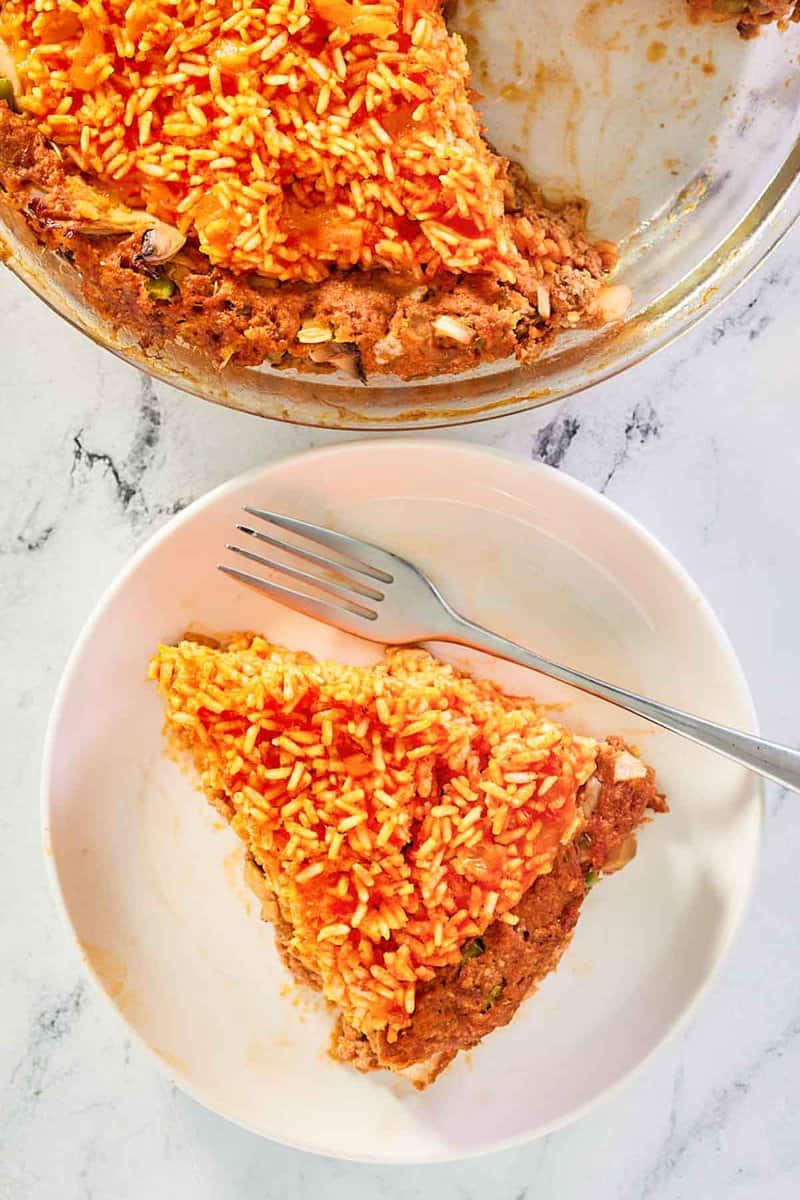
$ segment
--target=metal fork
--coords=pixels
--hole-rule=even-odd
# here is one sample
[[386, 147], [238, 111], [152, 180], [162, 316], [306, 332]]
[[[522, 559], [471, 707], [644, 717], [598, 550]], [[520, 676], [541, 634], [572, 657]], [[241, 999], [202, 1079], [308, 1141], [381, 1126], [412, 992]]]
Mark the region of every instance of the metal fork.
[[[528, 667], [616, 705], [706, 747], [786, 787], [800, 791], [800, 751], [763, 740], [758, 736], [735, 730], [644, 697], [548, 659], [474, 623], [455, 611], [424, 572], [403, 558], [364, 541], [289, 516], [259, 508], [247, 507], [243, 510], [266, 528], [240, 524], [236, 528], [255, 543], [290, 556], [298, 565], [290, 565], [266, 553], [230, 544], [226, 549], [287, 579], [283, 584], [228, 565], [219, 565], [221, 571], [297, 611], [359, 637], [386, 644], [402, 645], [434, 640], [464, 645]], [[285, 539], [285, 531], [304, 539], [301, 544]], [[321, 596], [310, 594], [290, 584], [314, 588]]]

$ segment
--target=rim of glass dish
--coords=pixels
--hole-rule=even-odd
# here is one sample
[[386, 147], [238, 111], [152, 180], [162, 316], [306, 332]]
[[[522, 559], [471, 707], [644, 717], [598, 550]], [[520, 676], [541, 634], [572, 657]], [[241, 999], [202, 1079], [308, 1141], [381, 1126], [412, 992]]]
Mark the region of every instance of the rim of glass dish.
[[[204, 392], [199, 381], [188, 381], [178, 370], [152, 361], [140, 350], [115, 346], [108, 331], [93, 330], [83, 315], [72, 315], [63, 301], [58, 301], [56, 283], [43, 271], [44, 282], [17, 254], [6, 230], [0, 234], [0, 258], [19, 280], [62, 319], [116, 357], [153, 378], [183, 392], [219, 406], [292, 425], [369, 434], [384, 432], [410, 432], [453, 427], [513, 416], [575, 396], [643, 362], [694, 327], [729, 297], [756, 271], [800, 217], [800, 141], [798, 137], [777, 173], [729, 234], [685, 276], [621, 326], [609, 327], [604, 340], [591, 346], [592, 356], [602, 355], [598, 368], [573, 386], [536, 389], [473, 407], [420, 410], [420, 396], [415, 392], [412, 409], [381, 418], [378, 408], [362, 416], [351, 413], [325, 421], [303, 416], [301, 400], [287, 398], [285, 412], [265, 413], [232, 393], [225, 398]], [[447, 382], [441, 376], [433, 382]]]

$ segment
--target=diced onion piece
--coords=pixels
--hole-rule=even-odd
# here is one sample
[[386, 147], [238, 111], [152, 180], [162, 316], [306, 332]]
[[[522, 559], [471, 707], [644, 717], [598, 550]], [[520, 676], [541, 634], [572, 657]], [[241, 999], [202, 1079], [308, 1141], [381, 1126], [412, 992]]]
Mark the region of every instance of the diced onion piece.
[[402, 354], [402, 344], [398, 338], [391, 333], [374, 344], [374, 351], [377, 362], [384, 363], [398, 357]]
[[537, 288], [537, 306], [539, 314], [545, 320], [549, 319], [552, 311], [549, 291], [544, 286], [540, 285]]
[[333, 339], [333, 332], [330, 327], [318, 323], [310, 322], [300, 328], [297, 335], [297, 341], [303, 344], [314, 345], [328, 342]]
[[586, 782], [579, 795], [579, 801], [585, 817], [587, 818], [592, 815], [597, 805], [601, 791], [601, 784], [595, 775]]
[[17, 100], [21, 94], [21, 87], [15, 61], [5, 41], [0, 38], [0, 75], [5, 77], [9, 82], [13, 91], [14, 97]]
[[475, 337], [475, 333], [469, 326], [453, 317], [443, 314], [436, 318], [433, 324], [433, 329], [438, 336], [450, 339], [464, 345], [469, 345]]
[[603, 874], [611, 874], [623, 868], [633, 859], [636, 854], [637, 848], [637, 842], [634, 834], [630, 834], [627, 838], [624, 839], [613, 853], [603, 864]]
[[596, 312], [604, 323], [620, 320], [626, 313], [632, 304], [632, 293], [630, 288], [624, 285], [614, 285], [602, 288], [597, 297], [596, 304]]
[[640, 760], [627, 751], [621, 751], [615, 759], [614, 768], [614, 782], [624, 782], [644, 778], [647, 774], [646, 768]]

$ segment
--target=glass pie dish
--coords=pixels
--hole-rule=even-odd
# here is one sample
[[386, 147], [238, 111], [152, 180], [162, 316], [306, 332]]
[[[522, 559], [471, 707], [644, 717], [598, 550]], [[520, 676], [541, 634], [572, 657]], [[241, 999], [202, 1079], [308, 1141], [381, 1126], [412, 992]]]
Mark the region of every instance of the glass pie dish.
[[53, 309], [101, 345], [154, 377], [227, 407], [310, 426], [364, 430], [424, 428], [463, 423], [518, 412], [572, 395], [637, 363], [678, 336], [734, 290], [791, 226], [800, 208], [798, 122], [800, 118], [800, 28], [792, 26], [783, 34], [770, 27], [752, 41], [739, 40], [732, 25], [690, 25], [684, 0], [629, 0], [612, 5], [591, 0], [562, 0], [557, 6], [523, 0], [458, 0], [451, 24], [465, 37], [490, 141], [504, 155], [521, 163], [552, 200], [584, 197], [589, 203], [589, 230], [594, 236], [619, 242], [619, 280], [631, 287], [635, 301], [624, 320], [610, 326], [566, 334], [532, 366], [508, 360], [465, 373], [405, 383], [386, 375], [360, 384], [338, 372], [326, 374], [229, 365], [221, 371], [182, 344], [144, 351], [124, 329], [114, 329], [83, 303], [79, 276], [67, 263], [37, 244], [23, 220], [0, 202], [0, 240], [6, 265]]

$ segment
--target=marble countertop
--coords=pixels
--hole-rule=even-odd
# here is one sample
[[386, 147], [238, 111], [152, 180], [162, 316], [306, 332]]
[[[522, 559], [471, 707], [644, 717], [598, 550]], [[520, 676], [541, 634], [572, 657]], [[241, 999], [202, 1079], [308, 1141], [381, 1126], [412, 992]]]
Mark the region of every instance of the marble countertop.
[[[795, 881], [800, 840], [796, 798], [769, 788], [763, 866], [745, 924], [717, 981], [692, 1022], [607, 1103], [572, 1127], [526, 1148], [468, 1163], [427, 1169], [383, 1169], [328, 1162], [260, 1140], [205, 1111], [165, 1081], [86, 983], [47, 886], [40, 847], [38, 797], [41, 748], [51, 698], [66, 656], [92, 604], [133, 550], [174, 511], [233, 474], [293, 451], [347, 437], [281, 426], [224, 411], [150, 382], [69, 328], [4, 272], [0, 278], [0, 400], [3, 435], [0, 446], [0, 623], [6, 683], [0, 697], [5, 786], [0, 811], [0, 941], [4, 977], [0, 995], [0, 1196], [5, 1200], [158, 1200], [191, 1195], [193, 1199], [396, 1200], [518, 1200], [557, 1196], [562, 1200], [788, 1199], [800, 1194], [800, 938]], [[800, 660], [798, 509], [800, 498], [800, 367], [797, 320], [800, 303], [800, 228], [746, 287], [690, 335], [646, 365], [559, 408], [455, 431], [453, 435], [545, 461], [604, 492], [645, 523], [686, 565], [722, 618], [745, 665], [766, 734], [797, 745], [797, 665]]]

